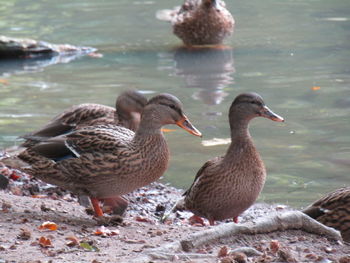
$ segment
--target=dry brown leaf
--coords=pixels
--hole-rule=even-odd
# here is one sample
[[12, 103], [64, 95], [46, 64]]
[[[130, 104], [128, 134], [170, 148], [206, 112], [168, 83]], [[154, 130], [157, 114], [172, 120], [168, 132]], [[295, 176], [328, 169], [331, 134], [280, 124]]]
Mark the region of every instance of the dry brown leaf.
[[225, 257], [229, 254], [228, 253], [229, 250], [227, 246], [222, 246], [224, 247], [221, 247], [218, 253], [218, 257]]
[[9, 179], [10, 177], [10, 179], [15, 181], [19, 179], [20, 178], [22, 177], [19, 175], [14, 171], [10, 174]]
[[47, 230], [56, 231], [58, 228], [57, 224], [53, 222], [47, 221], [43, 223], [41, 223], [43, 224], [39, 226], [39, 229], [42, 230]]
[[270, 248], [273, 253], [276, 253], [280, 248], [280, 244], [278, 240], [272, 240], [270, 243]]
[[41, 237], [40, 237], [39, 241], [39, 245], [44, 248], [53, 247], [52, 243], [50, 239], [43, 236]]
[[46, 195], [31, 195], [32, 198], [48, 198], [48, 196]]
[[73, 236], [69, 236], [65, 238], [67, 239], [65, 240], [67, 240], [69, 241], [65, 244], [70, 247], [78, 246], [80, 243], [79, 239], [77, 237]]
[[147, 222], [148, 223], [153, 222], [147, 218], [139, 216], [138, 215], [135, 219], [136, 221], [141, 222]]

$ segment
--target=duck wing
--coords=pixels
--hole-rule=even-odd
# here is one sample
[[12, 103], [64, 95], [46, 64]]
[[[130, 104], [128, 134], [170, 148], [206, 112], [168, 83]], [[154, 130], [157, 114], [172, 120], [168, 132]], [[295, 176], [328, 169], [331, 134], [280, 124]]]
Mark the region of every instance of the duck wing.
[[91, 126], [74, 131], [70, 133], [52, 138], [31, 147], [30, 149], [40, 155], [55, 161], [60, 161], [66, 159], [79, 157], [82, 153], [94, 153], [99, 152], [104, 153], [113, 152], [118, 148], [123, 148], [127, 147], [129, 141], [133, 138], [134, 134], [132, 131], [122, 127], [111, 125], [101, 125], [97, 126]]
[[303, 212], [311, 217], [316, 219], [326, 214], [336, 213], [341, 210], [345, 211], [346, 210], [350, 211], [349, 207], [350, 201], [350, 187], [345, 187], [336, 190], [333, 192], [329, 193], [320, 199], [316, 201], [308, 207], [303, 210]]
[[183, 193], [183, 196], [185, 196], [191, 191], [193, 187], [198, 181], [199, 180], [201, 180], [201, 178], [205, 171], [210, 167], [217, 164], [219, 162], [221, 162], [224, 157], [225, 156], [218, 156], [220, 157], [215, 157], [209, 160], [205, 163], [203, 165], [198, 171], [192, 184], [188, 190]]

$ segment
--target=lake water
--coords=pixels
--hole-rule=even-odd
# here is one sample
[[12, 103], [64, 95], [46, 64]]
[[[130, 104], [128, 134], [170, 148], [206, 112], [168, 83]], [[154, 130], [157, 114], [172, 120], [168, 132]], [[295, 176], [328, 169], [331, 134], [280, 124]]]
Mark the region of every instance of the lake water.
[[[235, 34], [225, 42], [231, 49], [190, 52], [179, 49], [181, 41], [172, 34], [170, 25], [155, 18], [156, 10], [172, 7], [182, 2], [165, 0], [160, 1], [68, 0], [53, 1], [41, 0], [0, 0], [1, 34], [14, 37], [27, 37], [51, 42], [97, 47], [103, 58], [83, 57], [74, 61], [49, 66], [39, 69], [30, 65], [14, 65], [8, 61], [0, 62], [0, 148], [16, 145], [16, 137], [39, 127], [59, 112], [73, 104], [91, 102], [113, 105], [118, 94], [128, 88], [135, 88], [145, 92], [149, 98], [153, 93], [168, 92], [180, 98], [191, 121], [204, 135], [203, 140], [229, 137], [227, 115], [228, 109], [234, 97], [241, 92], [254, 91], [262, 95], [267, 105], [274, 111], [285, 118], [286, 122], [282, 124], [259, 118], [252, 121], [250, 131], [268, 169], [268, 179], [260, 199], [271, 203], [282, 202], [298, 207], [303, 206], [327, 192], [342, 186], [349, 185], [350, 163], [350, 0], [275, 0], [227, 1], [228, 8], [236, 18]], [[197, 171], [206, 160], [225, 152], [227, 145], [204, 147], [199, 139], [176, 127], [174, 132], [166, 134], [172, 154], [171, 164], [163, 179], [176, 187], [185, 188], [190, 185]]]

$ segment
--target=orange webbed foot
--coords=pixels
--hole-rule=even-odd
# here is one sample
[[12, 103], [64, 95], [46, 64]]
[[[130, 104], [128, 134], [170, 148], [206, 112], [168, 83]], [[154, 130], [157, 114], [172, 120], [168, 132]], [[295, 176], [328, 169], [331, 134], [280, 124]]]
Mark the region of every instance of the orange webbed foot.
[[101, 208], [99, 203], [99, 199], [92, 197], [90, 197], [90, 198], [95, 214], [96, 217], [103, 217], [103, 212]]
[[102, 207], [104, 208], [103, 210], [111, 211], [112, 213], [113, 214], [122, 216], [127, 208], [128, 206], [128, 201], [124, 198], [120, 196], [116, 196], [114, 197], [104, 198], [98, 199], [103, 202], [104, 206]]

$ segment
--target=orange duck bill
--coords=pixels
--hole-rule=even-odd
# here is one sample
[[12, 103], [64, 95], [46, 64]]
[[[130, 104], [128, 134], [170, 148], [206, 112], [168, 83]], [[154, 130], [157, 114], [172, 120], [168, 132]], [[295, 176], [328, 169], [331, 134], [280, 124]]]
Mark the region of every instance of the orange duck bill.
[[196, 136], [202, 137], [202, 136], [201, 132], [194, 127], [186, 116], [184, 115], [182, 119], [176, 122], [177, 125], [190, 133]]
[[275, 121], [280, 122], [284, 122], [284, 118], [280, 116], [272, 111], [266, 106], [263, 106], [263, 110], [261, 112], [261, 116], [272, 120]]

